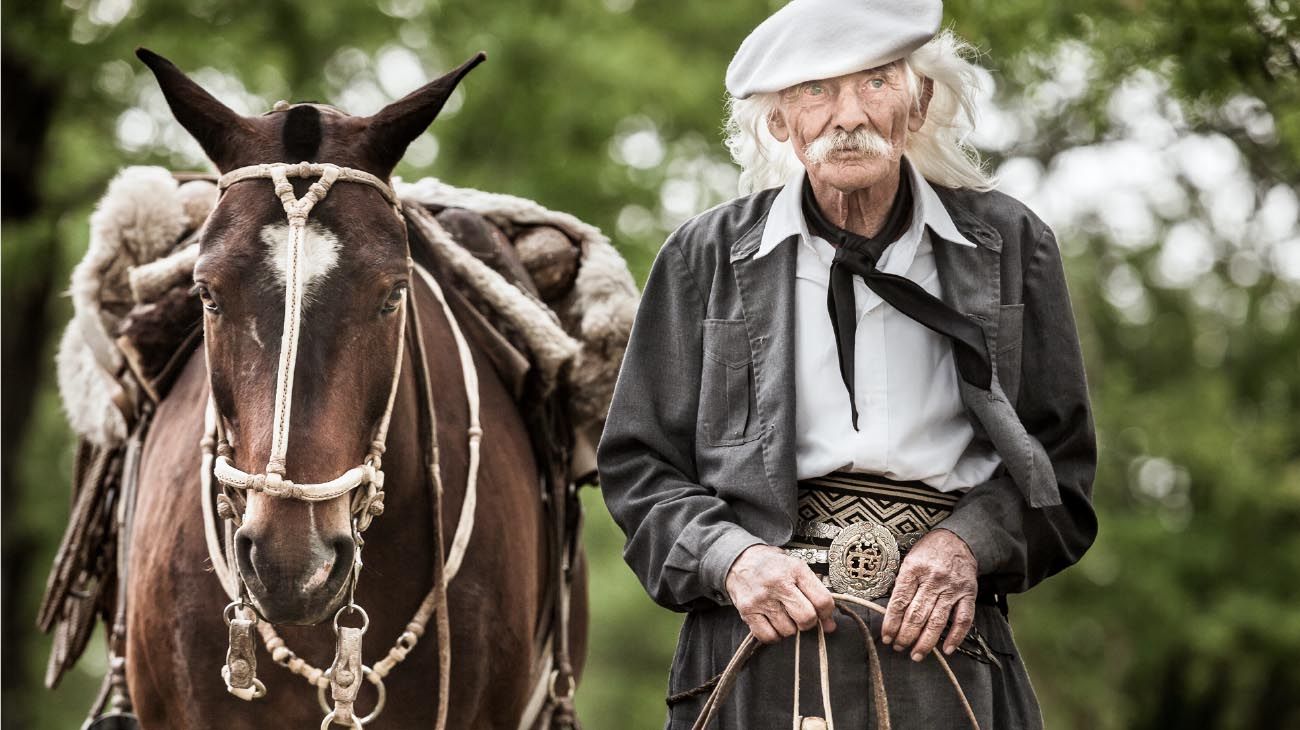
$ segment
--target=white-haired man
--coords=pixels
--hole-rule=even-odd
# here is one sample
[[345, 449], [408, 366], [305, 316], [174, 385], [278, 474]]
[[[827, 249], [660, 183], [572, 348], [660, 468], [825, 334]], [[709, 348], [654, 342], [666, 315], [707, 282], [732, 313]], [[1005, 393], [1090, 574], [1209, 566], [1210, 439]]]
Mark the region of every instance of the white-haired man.
[[[1097, 452], [1082, 359], [1057, 245], [1051, 229], [1018, 201], [996, 192], [962, 137], [973, 121], [974, 72], [965, 43], [940, 28], [939, 0], [794, 0], [758, 26], [740, 47], [726, 74], [731, 110], [729, 143], [749, 195], [699, 215], [676, 230], [655, 258], [597, 454], [601, 483], [610, 511], [629, 537], [624, 555], [656, 602], [687, 613], [671, 671], [668, 727], [689, 727], [702, 706], [703, 693], [748, 631], [768, 645], [751, 660], [719, 716], [724, 728], [790, 727], [795, 642], [781, 640], [820, 625], [828, 632], [834, 717], [843, 727], [864, 727], [885, 705], [869, 688], [868, 650], [858, 632], [860, 617], [877, 645], [889, 715], [895, 728], [963, 727], [966, 713], [930, 651], [944, 651], [982, 728], [1041, 727], [1038, 706], [1006, 621], [1006, 593], [1023, 591], [1077, 561], [1096, 536], [1096, 519], [1090, 501]], [[804, 661], [800, 715], [823, 715], [814, 662]], [[887, 607], [883, 618], [854, 606], [857, 618], [836, 609], [831, 592], [853, 594]]]

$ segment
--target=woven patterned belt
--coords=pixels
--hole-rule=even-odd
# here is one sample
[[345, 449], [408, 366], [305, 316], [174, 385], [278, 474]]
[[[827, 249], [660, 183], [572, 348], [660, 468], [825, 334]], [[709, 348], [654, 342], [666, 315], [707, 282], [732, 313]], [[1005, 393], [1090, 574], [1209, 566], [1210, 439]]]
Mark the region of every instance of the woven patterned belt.
[[799, 481], [798, 486], [798, 517], [792, 539], [782, 548], [790, 555], [806, 562], [828, 587], [835, 591], [872, 599], [887, 595], [892, 587], [902, 556], [924, 535], [950, 514], [960, 494], [941, 492], [920, 482], [899, 482], [876, 475], [838, 471], [825, 476]]

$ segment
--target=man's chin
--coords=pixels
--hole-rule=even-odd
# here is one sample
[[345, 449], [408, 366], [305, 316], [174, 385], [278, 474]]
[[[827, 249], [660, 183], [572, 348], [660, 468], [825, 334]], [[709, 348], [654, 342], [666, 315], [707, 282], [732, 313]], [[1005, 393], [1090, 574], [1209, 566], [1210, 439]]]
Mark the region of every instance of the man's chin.
[[833, 153], [828, 159], [820, 164], [808, 168], [810, 177], [816, 182], [830, 186], [843, 193], [847, 194], [873, 186], [884, 179], [890, 170], [887, 158], [868, 157], [861, 155], [843, 155], [837, 156]]

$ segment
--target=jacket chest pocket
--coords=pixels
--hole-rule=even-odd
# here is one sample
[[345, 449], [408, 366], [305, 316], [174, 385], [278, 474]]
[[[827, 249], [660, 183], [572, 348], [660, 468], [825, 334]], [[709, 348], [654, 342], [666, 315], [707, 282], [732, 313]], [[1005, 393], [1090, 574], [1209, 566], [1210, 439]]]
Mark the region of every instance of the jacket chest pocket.
[[1023, 304], [1000, 305], [997, 339], [997, 362], [998, 378], [1009, 401], [1013, 406], [1017, 403], [1021, 374], [1023, 327]]
[[745, 320], [706, 319], [703, 323], [703, 358], [701, 380], [699, 423], [706, 443], [713, 446], [731, 446], [751, 441], [762, 434], [757, 425], [752, 359]]

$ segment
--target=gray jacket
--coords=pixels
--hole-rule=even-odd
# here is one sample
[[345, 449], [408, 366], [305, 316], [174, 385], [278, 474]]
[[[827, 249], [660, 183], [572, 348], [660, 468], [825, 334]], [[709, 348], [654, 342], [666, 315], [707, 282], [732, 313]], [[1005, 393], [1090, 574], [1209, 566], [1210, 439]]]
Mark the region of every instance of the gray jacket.
[[[791, 537], [796, 507], [794, 375], [794, 297], [796, 246], [784, 242], [766, 256], [754, 259], [769, 209], [779, 189], [770, 189], [711, 209], [678, 227], [659, 252], [648, 277], [597, 452], [600, 482], [609, 510], [627, 536], [624, 557], [657, 603], [680, 611], [703, 602], [728, 603], [724, 578], [737, 555], [752, 544], [782, 545]], [[957, 246], [930, 232], [944, 300], [983, 326], [994, 362], [993, 387], [984, 391], [958, 378], [961, 395], [977, 437], [990, 440], [1004, 462], [990, 480], [969, 490], [941, 526], [963, 537], [979, 561], [982, 589], [1018, 593], [1077, 561], [1096, 537], [1096, 518], [1090, 502], [1096, 462], [1096, 443], [1081, 353], [1056, 240], [1050, 228], [1021, 203], [1002, 193], [951, 189], [934, 186], [959, 231], [977, 246]]]

